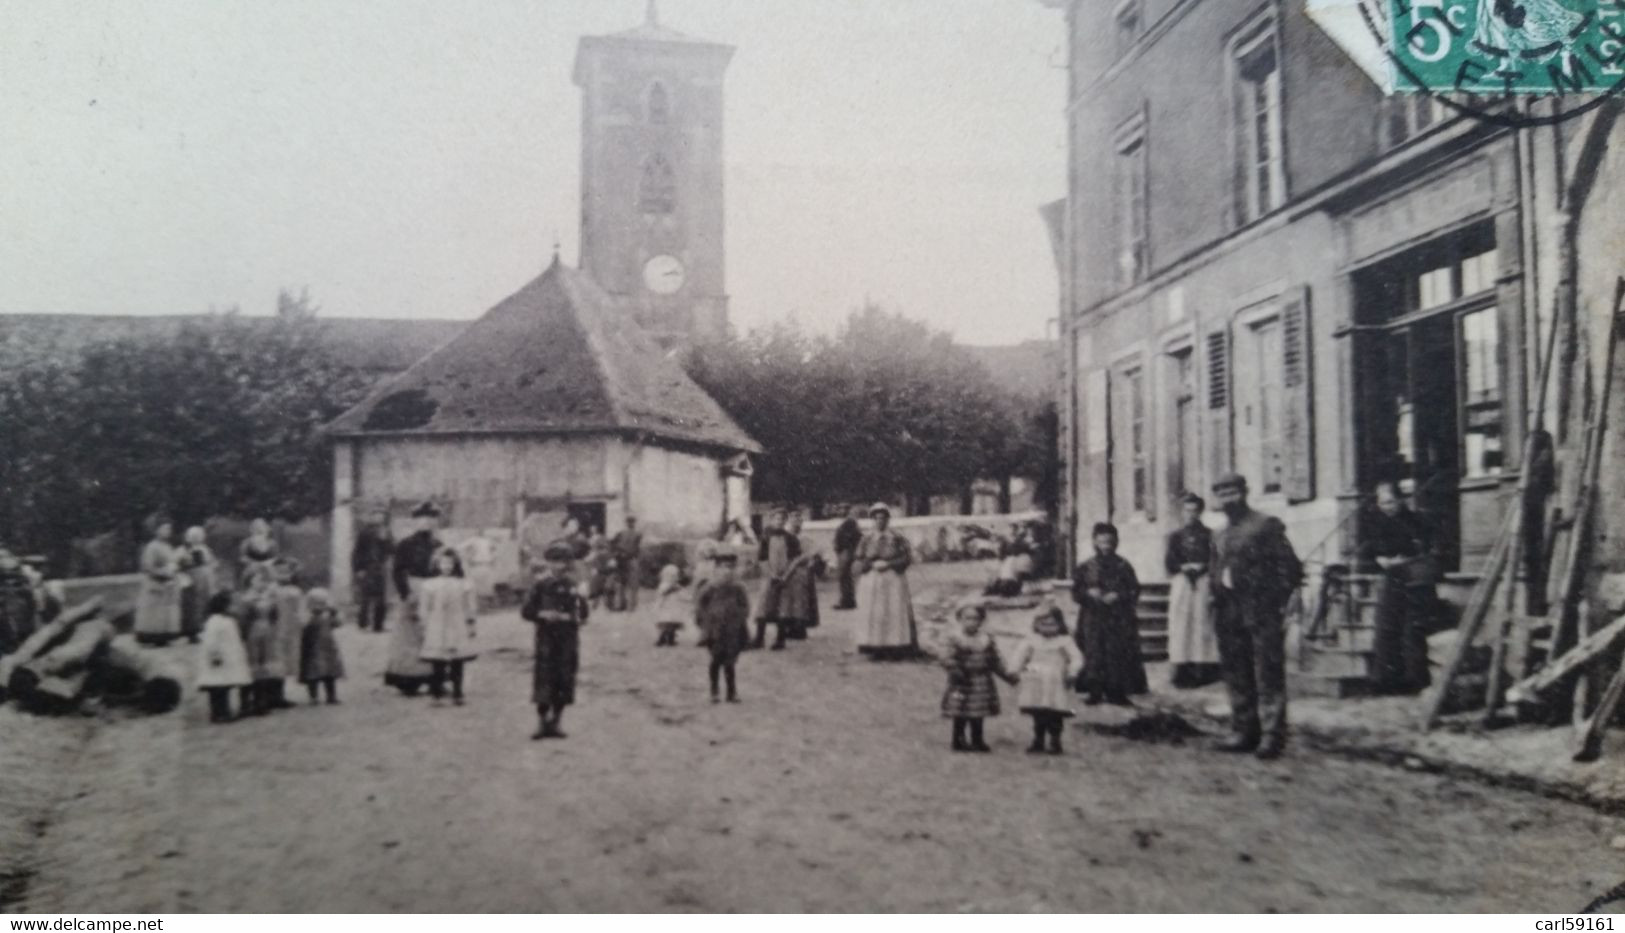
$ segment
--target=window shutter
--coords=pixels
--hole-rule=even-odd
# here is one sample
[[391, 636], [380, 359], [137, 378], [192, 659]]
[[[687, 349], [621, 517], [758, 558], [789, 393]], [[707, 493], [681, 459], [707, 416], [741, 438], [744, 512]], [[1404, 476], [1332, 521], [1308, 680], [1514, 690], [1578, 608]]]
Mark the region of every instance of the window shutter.
[[1300, 287], [1289, 293], [1282, 309], [1283, 452], [1286, 460], [1283, 480], [1284, 490], [1289, 501], [1299, 502], [1314, 499], [1314, 462], [1312, 408], [1312, 377], [1309, 328], [1309, 297], [1307, 287]]
[[1205, 340], [1205, 353], [1207, 396], [1207, 415], [1205, 428], [1207, 481], [1209, 485], [1231, 469], [1231, 449], [1229, 348], [1228, 331], [1220, 329], [1207, 334]]

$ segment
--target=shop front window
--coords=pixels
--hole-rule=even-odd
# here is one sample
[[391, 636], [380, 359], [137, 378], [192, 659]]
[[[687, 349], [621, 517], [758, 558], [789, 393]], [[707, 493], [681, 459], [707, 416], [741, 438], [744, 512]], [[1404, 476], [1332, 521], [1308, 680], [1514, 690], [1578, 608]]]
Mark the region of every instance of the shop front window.
[[1504, 467], [1502, 440], [1503, 417], [1498, 365], [1499, 337], [1495, 307], [1464, 314], [1460, 320], [1463, 383], [1462, 406], [1464, 453], [1464, 476], [1469, 479], [1499, 475]]

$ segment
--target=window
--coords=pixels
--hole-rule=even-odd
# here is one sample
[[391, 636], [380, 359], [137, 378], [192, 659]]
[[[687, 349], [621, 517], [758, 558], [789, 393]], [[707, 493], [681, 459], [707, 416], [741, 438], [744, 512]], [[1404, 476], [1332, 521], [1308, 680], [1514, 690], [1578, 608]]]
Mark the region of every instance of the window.
[[1283, 353], [1281, 319], [1276, 316], [1238, 328], [1235, 351], [1236, 404], [1235, 423], [1235, 455], [1238, 471], [1251, 479], [1257, 476], [1259, 488], [1265, 493], [1281, 492], [1285, 475]]
[[639, 210], [645, 214], [672, 214], [675, 208], [676, 184], [674, 174], [670, 165], [664, 157], [658, 154], [649, 158], [645, 164], [639, 190]]
[[670, 122], [670, 104], [667, 89], [663, 83], [655, 82], [648, 91], [646, 112], [648, 124], [663, 125]]
[[[1397, 146], [1435, 126], [1444, 123], [1458, 114], [1454, 110], [1429, 93], [1404, 93], [1391, 96], [1384, 101], [1383, 113], [1386, 146]], [[1472, 105], [1471, 98], [1463, 103]]]
[[1120, 59], [1125, 56], [1138, 40], [1143, 32], [1143, 14], [1139, 0], [1128, 0], [1118, 6], [1114, 15], [1115, 37], [1115, 55]]
[[1137, 367], [1123, 372], [1122, 377], [1126, 437], [1122, 438], [1127, 446], [1130, 487], [1128, 491], [1132, 512], [1149, 512], [1149, 438], [1147, 432], [1143, 368]]
[[1502, 445], [1502, 405], [1498, 367], [1499, 340], [1496, 310], [1494, 306], [1464, 314], [1460, 319], [1460, 327], [1464, 477], [1468, 479], [1495, 476], [1502, 472], [1504, 465]]
[[1237, 45], [1234, 52], [1234, 112], [1237, 165], [1236, 190], [1239, 222], [1245, 224], [1260, 218], [1284, 203], [1286, 194], [1281, 117], [1281, 87], [1273, 30], [1266, 30]]
[[1172, 461], [1169, 465], [1170, 491], [1176, 495], [1197, 491], [1200, 485], [1197, 467], [1199, 452], [1199, 433], [1196, 394], [1195, 352], [1193, 348], [1186, 347], [1169, 354], [1169, 375], [1172, 393]]
[[1496, 250], [1492, 248], [1484, 252], [1468, 257], [1461, 262], [1461, 295], [1474, 295], [1495, 287], [1498, 271]]
[[1115, 159], [1116, 219], [1119, 241], [1119, 266], [1122, 285], [1132, 285], [1144, 280], [1148, 272], [1147, 201], [1146, 157], [1143, 130], [1139, 131], [1119, 143]]
[[1496, 249], [1492, 248], [1481, 251], [1455, 249], [1437, 255], [1433, 262], [1424, 264], [1424, 270], [1418, 274], [1415, 282], [1416, 294], [1415, 306], [1418, 311], [1442, 306], [1456, 300], [1476, 295], [1494, 288], [1498, 272]]

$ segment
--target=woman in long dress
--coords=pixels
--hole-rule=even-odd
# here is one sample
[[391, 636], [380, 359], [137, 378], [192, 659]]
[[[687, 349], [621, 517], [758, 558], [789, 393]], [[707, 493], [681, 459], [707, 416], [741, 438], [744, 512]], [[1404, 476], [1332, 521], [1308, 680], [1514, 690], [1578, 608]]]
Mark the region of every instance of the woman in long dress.
[[250, 524], [250, 535], [240, 544], [238, 554], [239, 578], [245, 586], [258, 567], [269, 573], [274, 573], [274, 564], [279, 554], [279, 547], [271, 534], [270, 525], [262, 518], [255, 518]]
[[420, 597], [424, 584], [436, 575], [435, 555], [443, 548], [436, 533], [440, 515], [439, 509], [431, 503], [425, 502], [413, 511], [412, 518], [416, 526], [414, 532], [396, 544], [392, 560], [392, 574], [397, 593], [399, 610], [390, 632], [388, 660], [384, 675], [386, 685], [394, 687], [407, 696], [414, 696], [432, 680], [433, 667], [422, 659], [423, 629], [420, 607]]
[[1187, 494], [1180, 503], [1185, 524], [1169, 534], [1165, 554], [1165, 568], [1171, 581], [1169, 612], [1169, 656], [1172, 686], [1183, 688], [1197, 687], [1216, 681], [1220, 673], [1216, 632], [1213, 623], [1209, 569], [1212, 551], [1212, 532], [1200, 521], [1205, 501], [1195, 494]]
[[856, 560], [862, 571], [858, 592], [860, 616], [857, 628], [857, 646], [859, 651], [877, 660], [911, 656], [918, 652], [918, 644], [906, 572], [912, 561], [912, 551], [907, 540], [889, 528], [890, 508], [883, 503], [877, 503], [869, 510], [875, 526], [860, 543]]
[[438, 575], [423, 582], [419, 596], [419, 613], [423, 627], [423, 643], [420, 657], [432, 665], [433, 671], [430, 687], [435, 705], [439, 705], [444, 694], [444, 684], [449, 677], [452, 688], [452, 700], [455, 705], [463, 705], [463, 665], [478, 655], [474, 647], [477, 601], [472, 583], [464, 577], [461, 562], [455, 551], [447, 547], [437, 554], [435, 560]]
[[786, 571], [779, 606], [780, 625], [785, 629], [787, 638], [791, 640], [806, 640], [809, 629], [818, 626], [820, 621], [817, 594], [817, 579], [824, 573], [825, 563], [821, 555], [807, 547], [801, 540], [802, 516], [800, 512], [791, 512], [786, 520], [785, 535], [793, 545], [791, 551], [795, 554]]
[[1128, 696], [1147, 692], [1147, 682], [1140, 650], [1136, 606], [1141, 588], [1131, 564], [1116, 553], [1118, 530], [1110, 523], [1097, 523], [1092, 531], [1096, 555], [1076, 568], [1073, 580], [1073, 595], [1080, 608], [1077, 640], [1086, 662], [1078, 684], [1079, 692], [1087, 694], [1089, 705], [1099, 703], [1103, 699], [1115, 705], [1131, 705]]
[[182, 583], [177, 554], [172, 546], [173, 526], [168, 517], [156, 516], [151, 522], [153, 536], [145, 546], [140, 557], [140, 569], [142, 576], [135, 613], [134, 631], [138, 640], [146, 644], [163, 645], [181, 634], [181, 611], [180, 596]]

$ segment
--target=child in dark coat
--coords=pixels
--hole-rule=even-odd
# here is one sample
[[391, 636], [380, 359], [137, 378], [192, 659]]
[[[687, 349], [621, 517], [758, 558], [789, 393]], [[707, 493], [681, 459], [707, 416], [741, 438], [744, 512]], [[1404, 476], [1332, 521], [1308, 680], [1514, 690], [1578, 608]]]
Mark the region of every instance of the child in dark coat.
[[307, 619], [301, 634], [299, 678], [306, 686], [311, 704], [318, 703], [318, 687], [323, 689], [328, 704], [337, 704], [336, 681], [344, 676], [344, 665], [334, 632], [340, 621], [338, 612], [332, 605], [330, 594], [326, 589], [314, 588], [306, 596]]
[[588, 606], [569, 570], [576, 555], [567, 542], [555, 542], [545, 550], [546, 565], [538, 573], [521, 610], [522, 618], [535, 624], [532, 700], [538, 711], [539, 727], [532, 739], [565, 738], [559, 724], [564, 708], [573, 703], [579, 662], [579, 627], [587, 622]]
[[710, 654], [709, 678], [712, 702], [719, 702], [719, 677], [725, 677], [728, 703], [739, 702], [736, 684], [736, 661], [749, 640], [748, 622], [750, 611], [749, 599], [744, 589], [733, 578], [738, 556], [723, 551], [714, 557], [714, 569], [705, 588], [696, 598], [696, 620]]
[[952, 750], [957, 751], [990, 752], [983, 738], [983, 719], [1000, 713], [999, 697], [993, 678], [997, 676], [1013, 686], [1018, 682], [1005, 665], [995, 640], [981, 629], [987, 617], [982, 605], [967, 604], [959, 608], [955, 615], [961, 630], [946, 638], [942, 662], [948, 673], [948, 683], [942, 701], [942, 715], [953, 720]]

